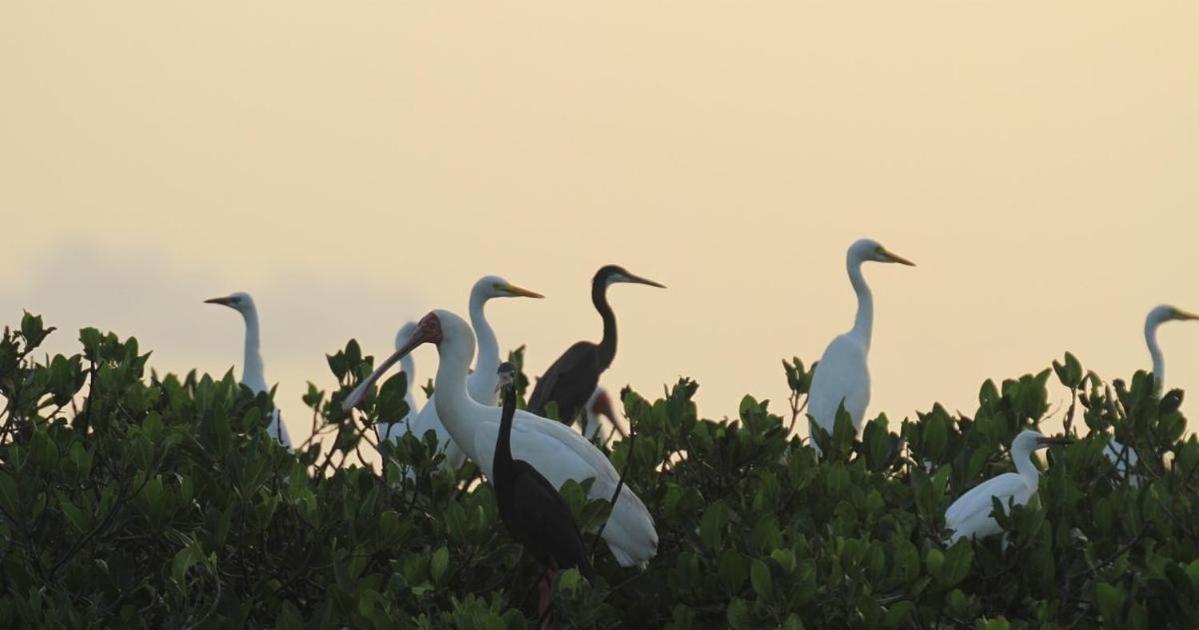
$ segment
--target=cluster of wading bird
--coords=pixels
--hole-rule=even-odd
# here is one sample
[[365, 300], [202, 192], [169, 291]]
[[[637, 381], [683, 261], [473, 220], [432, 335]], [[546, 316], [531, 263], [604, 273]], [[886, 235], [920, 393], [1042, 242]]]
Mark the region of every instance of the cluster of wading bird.
[[[589, 577], [591, 570], [578, 529], [557, 489], [568, 480], [593, 480], [589, 496], [613, 500], [612, 512], [600, 534], [621, 566], [643, 566], [655, 555], [658, 541], [652, 516], [638, 496], [623, 483], [614, 467], [592, 440], [603, 441], [620, 428], [598, 379], [614, 360], [617, 344], [616, 318], [606, 296], [609, 286], [619, 283], [634, 283], [664, 288], [661, 284], [633, 274], [619, 266], [603, 266], [592, 280], [591, 298], [604, 323], [601, 342], [580, 341], [566, 350], [538, 380], [525, 410], [516, 410], [512, 365], [500, 363], [498, 340], [483, 311], [487, 300], [500, 297], [543, 297], [492, 275], [482, 278], [472, 287], [469, 303], [470, 324], [448, 310], [433, 310], [416, 323], [406, 323], [396, 336], [395, 351], [343, 401], [347, 412], [359, 404], [376, 381], [398, 361], [408, 381], [409, 415], [379, 426], [380, 439], [394, 439], [410, 430], [418, 436], [434, 430], [448, 466], [457, 467], [470, 457], [494, 485], [500, 515], [513, 537], [523, 544], [546, 570], [542, 585], [543, 608], [547, 603], [549, 579], [558, 570], [574, 567]], [[913, 264], [870, 239], [853, 242], [847, 253], [847, 271], [859, 304], [852, 329], [830, 342], [815, 369], [808, 397], [809, 421], [831, 433], [839, 408], [846, 409], [856, 431], [860, 431], [870, 398], [868, 360], [874, 311], [872, 295], [861, 270], [865, 262]], [[1023, 505], [1037, 492], [1039, 472], [1032, 460], [1033, 450], [1068, 441], [1025, 430], [1012, 441], [1010, 452], [1017, 472], [999, 475], [973, 488], [949, 506], [945, 516], [951, 539], [989, 536], [1002, 531], [992, 514], [992, 496], [1005, 505]], [[258, 392], [267, 390], [259, 347], [259, 323], [253, 300], [245, 293], [207, 300], [233, 308], [244, 316], [246, 329], [243, 383]], [[410, 352], [425, 342], [436, 345], [439, 357], [434, 393], [419, 411], [412, 396], [414, 372]], [[1149, 312], [1144, 331], [1158, 388], [1164, 381], [1163, 357], [1155, 336], [1158, 325], [1171, 320], [1199, 319], [1197, 315], [1161, 305]], [[1104, 451], [1122, 473], [1136, 463], [1136, 453], [1112, 440]], [[290, 438], [276, 411], [268, 431], [290, 449]], [[572, 426], [581, 413], [585, 418], [581, 433]], [[603, 430], [599, 416], [607, 416], [611, 429]], [[548, 409], [564, 421], [546, 418]]]

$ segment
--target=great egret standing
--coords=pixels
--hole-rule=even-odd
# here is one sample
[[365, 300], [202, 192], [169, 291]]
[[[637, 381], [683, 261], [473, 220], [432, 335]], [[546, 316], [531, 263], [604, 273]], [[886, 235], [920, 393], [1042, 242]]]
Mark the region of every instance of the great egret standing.
[[[237, 292], [224, 297], [212, 298], [204, 301], [207, 303], [223, 305], [233, 309], [242, 315], [245, 325], [244, 358], [241, 383], [256, 393], [268, 392], [264, 374], [263, 362], [260, 350], [260, 339], [259, 320], [255, 304], [251, 296], [244, 292]], [[282, 421], [278, 408], [272, 411], [272, 418], [267, 430], [269, 434], [277, 439], [284, 447], [291, 449], [292, 445], [288, 431]]]
[[[1199, 320], [1199, 316], [1170, 305], [1161, 305], [1152, 309], [1147, 315], [1144, 326], [1144, 335], [1147, 347], [1151, 357], [1155, 391], [1162, 394], [1165, 390], [1165, 370], [1163, 354], [1157, 340], [1157, 330], [1160, 325], [1169, 321]], [[1134, 468], [1140, 459], [1135, 450], [1119, 442], [1113, 436], [1104, 450], [1104, 454], [1115, 465], [1116, 469], [1122, 476], [1130, 469]], [[1134, 485], [1139, 484], [1135, 476], [1132, 480]]]
[[[381, 440], [398, 439], [402, 432], [407, 430], [409, 420], [416, 417], [420, 410], [417, 406], [414, 393], [415, 383], [414, 361], [410, 354], [405, 356], [400, 360], [401, 370], [405, 375], [406, 381], [405, 401], [409, 410], [405, 416], [392, 421], [384, 421], [379, 424], [379, 434]], [[395, 348], [398, 349], [404, 346], [409, 340], [416, 327], [416, 323], [409, 321], [402, 326], [397, 333], [395, 340]]]
[[[862, 239], [850, 245], [847, 254], [847, 269], [851, 284], [857, 296], [858, 306], [853, 329], [836, 337], [826, 348], [815, 370], [809, 392], [808, 411], [813, 421], [832, 434], [838, 409], [843, 403], [856, 431], [860, 431], [870, 396], [870, 376], [868, 366], [868, 356], [871, 340], [874, 309], [872, 293], [862, 274], [862, 264], [869, 261], [901, 264], [915, 267], [913, 262], [892, 253], [874, 240]], [[812, 445], [819, 453], [819, 447], [812, 440]]]
[[[499, 276], [489, 275], [481, 278], [473, 285], [469, 300], [469, 313], [474, 332], [478, 339], [479, 349], [475, 369], [467, 379], [467, 389], [473, 399], [483, 405], [494, 406], [497, 402], [496, 385], [498, 381], [497, 370], [500, 362], [498, 342], [494, 331], [486, 318], [484, 308], [487, 302], [493, 298], [510, 297], [543, 298], [541, 294], [513, 285]], [[456, 444], [440, 419], [435, 393], [409, 423], [410, 430], [418, 437], [422, 437], [427, 431], [432, 430], [436, 433], [439, 448], [445, 453], [445, 465], [456, 469], [461, 466], [465, 458], [462, 448]]]
[[[470, 327], [457, 315], [445, 310], [435, 310], [422, 318], [409, 344], [388, 358], [345, 399], [343, 406], [347, 411], [358, 404], [375, 381], [402, 356], [424, 342], [436, 344], [440, 360], [437, 372], [435, 401], [439, 416], [456, 443], [480, 468], [489, 479], [493, 477], [494, 452], [499, 432], [501, 410], [495, 406], [479, 404], [467, 391], [467, 375], [475, 344]], [[562, 423], [539, 417], [526, 411], [517, 411], [511, 433], [511, 449], [514, 457], [524, 460], [537, 469], [557, 489], [570, 478], [580, 482], [594, 478], [589, 493], [592, 498], [611, 500], [619, 482], [619, 475], [609, 460], [581, 434]], [[645, 565], [656, 553], [658, 539], [652, 517], [641, 500], [627, 485], [622, 485], [602, 535], [621, 566]]]
[[618, 265], [608, 265], [599, 269], [593, 278], [591, 293], [594, 306], [601, 316], [603, 324], [603, 335], [599, 344], [586, 341], [579, 341], [566, 350], [546, 371], [538, 380], [528, 401], [527, 409], [534, 414], [543, 415], [550, 403], [556, 403], [559, 419], [571, 425], [598, 385], [599, 377], [613, 362], [617, 346], [617, 331], [615, 315], [607, 300], [606, 293], [609, 286], [616, 283], [634, 283], [664, 288], [662, 284], [634, 275]]
[[514, 459], [511, 449], [511, 433], [516, 410], [515, 367], [507, 361], [499, 366], [499, 387], [502, 391], [502, 406], [491, 480], [494, 487], [499, 514], [511, 536], [532, 554], [546, 571], [540, 583], [541, 591], [540, 616], [546, 620], [550, 599], [550, 583], [557, 571], [576, 567], [589, 580], [593, 575], [587, 556], [587, 551], [570, 508], [554, 486], [535, 468], [524, 460]]
[[1047, 437], [1034, 430], [1024, 430], [1014, 438], [1010, 448], [1011, 456], [1017, 472], [1000, 474], [976, 486], [953, 502], [945, 513], [946, 527], [952, 530], [949, 540], [951, 545], [962, 537], [986, 537], [1003, 531], [992, 515], [993, 508], [992, 497], [999, 499], [1006, 512], [1010, 500], [1014, 505], [1025, 505], [1038, 490], [1039, 472], [1032, 460], [1032, 452], [1037, 449], [1044, 448], [1054, 444], [1069, 444], [1071, 440], [1064, 438], [1053, 438]]

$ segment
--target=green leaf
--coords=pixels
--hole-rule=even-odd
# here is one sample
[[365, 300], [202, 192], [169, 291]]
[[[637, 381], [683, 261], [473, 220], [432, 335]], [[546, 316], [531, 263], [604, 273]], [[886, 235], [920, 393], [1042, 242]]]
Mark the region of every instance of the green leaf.
[[970, 571], [973, 560], [973, 548], [970, 539], [961, 539], [951, 547], [945, 555], [944, 563], [935, 574], [942, 587], [953, 587], [966, 578]]
[[752, 560], [750, 568], [750, 576], [751, 584], [754, 590], [761, 599], [765, 600], [769, 598], [772, 592], [772, 578], [769, 567], [765, 563], [759, 559], [756, 558]]
[[726, 616], [729, 626], [733, 628], [749, 628], [752, 626], [748, 605], [746, 601], [741, 599], [734, 599], [727, 605]]
[[185, 585], [184, 579], [187, 571], [204, 557], [197, 544], [193, 542], [176, 553], [171, 564], [171, 572], [172, 578], [176, 584], [181, 588]]
[[437, 549], [432, 555], [430, 563], [430, 573], [434, 583], [439, 585], [448, 567], [449, 557], [449, 553], [447, 547], [443, 546]]
[[706, 509], [701, 519], [700, 533], [701, 539], [708, 548], [712, 550], [721, 549], [721, 534], [728, 521], [728, 508], [723, 500], [717, 500]]
[[1122, 620], [1121, 612], [1125, 597], [1123, 592], [1119, 587], [1100, 581], [1096, 586], [1095, 594], [1097, 607], [1106, 625], [1113, 627], [1119, 624]]
[[735, 549], [725, 549], [719, 557], [718, 568], [719, 574], [729, 593], [735, 595], [740, 591], [748, 577], [748, 569], [743, 555]]

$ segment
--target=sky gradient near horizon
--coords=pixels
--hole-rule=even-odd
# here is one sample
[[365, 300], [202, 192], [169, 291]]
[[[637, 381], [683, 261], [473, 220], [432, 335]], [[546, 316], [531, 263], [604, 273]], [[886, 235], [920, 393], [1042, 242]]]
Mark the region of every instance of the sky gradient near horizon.
[[[27, 308], [60, 328], [47, 347], [74, 352], [77, 328], [92, 325], [138, 337], [159, 372], [197, 368], [219, 374], [241, 361], [240, 318], [201, 300], [239, 290], [253, 293], [261, 311], [266, 372], [295, 438], [306, 438], [309, 418], [299, 400], [306, 381], [331, 386], [324, 356], [355, 336], [371, 354], [389, 353], [397, 326], [438, 306], [465, 314], [467, 290], [477, 277], [494, 272], [549, 299], [494, 301], [488, 311], [504, 349], [527, 343], [529, 371], [536, 375], [572, 342], [600, 337], [600, 324], [587, 295], [596, 268], [613, 261], [670, 287], [615, 286], [610, 296], [620, 323], [620, 350], [603, 383], [653, 396], [682, 375], [697, 378], [702, 416], [734, 415], [743, 393], [785, 404], [784, 356], [816, 360], [829, 340], [851, 326], [855, 303], [844, 269], [845, 250], [856, 237], [871, 236], [919, 266], [867, 265], [876, 301], [870, 417], [883, 410], [896, 421], [937, 401], [971, 414], [980, 382], [1042, 369], [1068, 349], [1109, 380], [1149, 366], [1141, 331], [1146, 312], [1161, 302], [1199, 311], [1199, 44], [1198, 3], [908, 2], [327, 3], [308, 1], [167, 3], [146, 0], [120, 3], [15, 2], [0, 9], [0, 205], [6, 257], [0, 268], [0, 323], [13, 324]], [[1199, 324], [1174, 323], [1161, 330], [1170, 386], [1199, 389]], [[421, 382], [435, 372], [436, 352], [424, 347], [415, 356]]]

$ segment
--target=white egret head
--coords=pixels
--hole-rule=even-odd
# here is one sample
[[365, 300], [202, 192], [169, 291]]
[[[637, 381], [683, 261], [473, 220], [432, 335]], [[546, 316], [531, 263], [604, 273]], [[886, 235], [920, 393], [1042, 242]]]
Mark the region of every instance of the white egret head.
[[501, 277], [493, 275], [489, 275], [482, 278], [476, 282], [474, 290], [479, 292], [480, 296], [486, 299], [502, 297], [520, 297], [543, 298], [543, 295], [521, 287], [512, 284]]
[[242, 292], [236, 292], [227, 296], [208, 299], [204, 303], [224, 305], [233, 309], [244, 315], [255, 310], [254, 302], [252, 298], [248, 293]]
[[1070, 444], [1073, 440], [1063, 437], [1051, 437], [1045, 436], [1037, 431], [1029, 429], [1023, 431], [1014, 438], [1012, 444], [1011, 449], [1014, 458], [1020, 455], [1027, 454], [1039, 449], [1048, 447], [1052, 445]]
[[860, 239], [851, 245], [849, 252], [849, 258], [864, 261], [868, 261], [890, 263], [897, 263], [909, 266], [915, 266], [915, 263], [889, 251], [881, 244], [872, 239]]
[[1151, 325], [1161, 324], [1168, 321], [1183, 320], [1195, 320], [1199, 319], [1199, 314], [1188, 312], [1171, 305], [1160, 305], [1151, 310], [1147, 317], [1147, 322]]
[[417, 327], [417, 323], [410, 321], [402, 325], [397, 334], [395, 340], [395, 346], [397, 349], [406, 345], [411, 338]]

